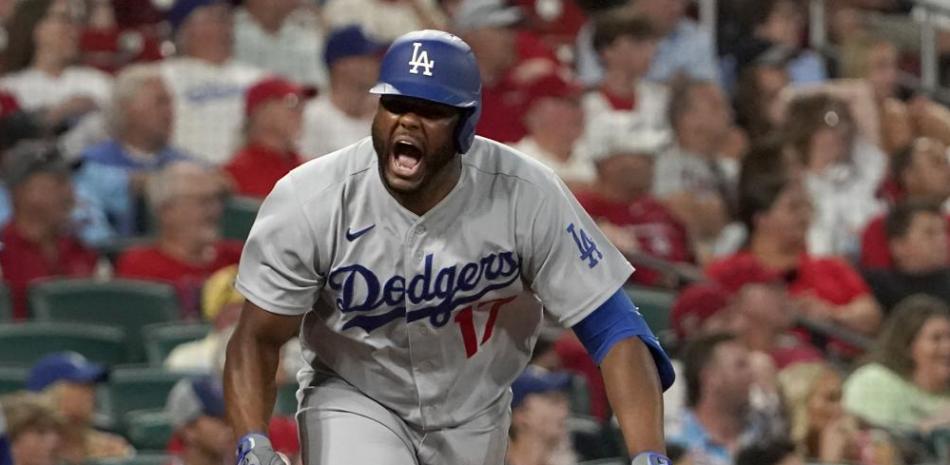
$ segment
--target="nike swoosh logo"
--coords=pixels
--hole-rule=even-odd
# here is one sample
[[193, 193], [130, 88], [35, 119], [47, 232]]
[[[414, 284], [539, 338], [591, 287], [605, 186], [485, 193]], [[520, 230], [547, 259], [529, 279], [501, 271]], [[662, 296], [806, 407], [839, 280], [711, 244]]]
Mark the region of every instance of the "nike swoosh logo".
[[345, 234], [347, 240], [351, 242], [362, 236], [374, 228], [375, 224], [369, 226], [354, 232], [348, 228]]

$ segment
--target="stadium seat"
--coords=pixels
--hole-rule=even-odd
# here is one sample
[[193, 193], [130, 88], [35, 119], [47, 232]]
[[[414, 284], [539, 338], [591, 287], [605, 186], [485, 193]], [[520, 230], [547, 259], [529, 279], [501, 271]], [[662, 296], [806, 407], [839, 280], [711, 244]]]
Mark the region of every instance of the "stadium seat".
[[653, 331], [658, 337], [670, 330], [670, 313], [677, 294], [673, 291], [637, 286], [631, 286], [626, 289], [628, 294], [641, 313], [648, 324]]
[[228, 200], [221, 218], [221, 232], [223, 237], [242, 241], [246, 240], [256, 216], [261, 202], [256, 199], [245, 197], [235, 196]]
[[205, 324], [171, 323], [160, 323], [146, 326], [143, 330], [143, 336], [147, 360], [150, 366], [162, 366], [165, 359], [174, 348], [183, 343], [203, 339], [209, 332], [212, 326]]
[[570, 388], [568, 392], [570, 409], [573, 414], [584, 415], [591, 415], [590, 394], [586, 379], [578, 375], [573, 375]]
[[162, 453], [136, 453], [134, 456], [122, 459], [110, 459], [88, 460], [82, 463], [84, 465], [167, 465], [177, 463], [174, 456]]
[[23, 322], [0, 324], [0, 363], [12, 365], [30, 366], [37, 360], [50, 352], [75, 351], [94, 361], [111, 365], [127, 362], [127, 340], [125, 332], [121, 329], [102, 325], [53, 322]]
[[275, 414], [291, 416], [296, 415], [298, 404], [296, 396], [296, 392], [298, 388], [298, 384], [293, 381], [279, 386], [278, 389], [275, 405]]
[[30, 370], [26, 367], [0, 366], [0, 395], [9, 393], [24, 389], [26, 379]]
[[173, 432], [171, 423], [164, 410], [138, 410], [127, 413], [124, 420], [127, 436], [135, 448], [140, 451], [154, 450], [159, 451], [165, 450]]
[[154, 367], [128, 366], [126, 367], [118, 367], [112, 371], [109, 383], [109, 408], [113, 418], [125, 420], [125, 415], [134, 410], [157, 409], [164, 408], [168, 393], [178, 380], [190, 374], [183, 372], [173, 372]]
[[11, 321], [12, 317], [12, 306], [11, 299], [8, 287], [0, 281], [0, 323], [4, 322]]
[[114, 326], [124, 329], [128, 337], [128, 362], [144, 361], [145, 357], [142, 341], [142, 328], [150, 324], [174, 321], [179, 318], [178, 301], [174, 288], [165, 284], [132, 280], [121, 280], [101, 281], [81, 279], [63, 279], [43, 282], [30, 288], [29, 293], [31, 309], [37, 320], [45, 321], [93, 323]]

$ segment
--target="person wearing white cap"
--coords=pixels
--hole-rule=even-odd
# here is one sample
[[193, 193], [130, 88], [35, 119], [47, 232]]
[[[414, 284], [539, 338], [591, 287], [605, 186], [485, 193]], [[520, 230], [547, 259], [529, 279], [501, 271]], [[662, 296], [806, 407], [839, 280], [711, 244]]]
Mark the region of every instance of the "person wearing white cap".
[[[610, 113], [593, 120], [587, 135], [586, 150], [595, 167], [597, 178], [590, 191], [578, 193], [578, 200], [618, 249], [625, 253], [642, 253], [672, 262], [691, 262], [692, 258], [686, 229], [663, 204], [651, 195], [654, 161], [657, 155], [669, 142], [670, 136], [667, 131], [658, 131], [647, 126], [640, 120], [628, 115]], [[662, 278], [656, 271], [639, 266], [632, 279], [641, 284], [660, 285]]]

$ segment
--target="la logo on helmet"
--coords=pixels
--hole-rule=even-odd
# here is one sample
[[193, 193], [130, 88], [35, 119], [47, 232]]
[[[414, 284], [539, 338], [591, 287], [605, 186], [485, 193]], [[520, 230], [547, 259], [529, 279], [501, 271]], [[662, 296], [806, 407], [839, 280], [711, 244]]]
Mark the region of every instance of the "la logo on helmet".
[[413, 42], [413, 54], [411, 59], [408, 64], [412, 66], [409, 71], [411, 74], [418, 74], [418, 68], [420, 67], [424, 68], [423, 73], [424, 76], [433, 76], [431, 71], [435, 64], [435, 60], [429, 60], [427, 51], [423, 50], [420, 50], [422, 45], [420, 42]]

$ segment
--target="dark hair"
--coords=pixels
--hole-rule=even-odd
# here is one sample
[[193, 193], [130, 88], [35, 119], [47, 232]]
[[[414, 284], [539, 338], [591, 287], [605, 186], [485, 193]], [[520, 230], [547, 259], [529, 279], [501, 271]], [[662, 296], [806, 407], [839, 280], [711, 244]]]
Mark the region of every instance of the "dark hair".
[[3, 69], [6, 74], [19, 71], [29, 67], [33, 60], [35, 52], [34, 31], [36, 27], [43, 19], [55, 0], [22, 0], [16, 7], [11, 17], [6, 24], [6, 28], [8, 35], [8, 43], [3, 55]]
[[885, 230], [888, 240], [893, 240], [905, 237], [911, 226], [914, 219], [918, 214], [925, 213], [930, 213], [942, 217], [941, 207], [937, 203], [925, 201], [905, 201], [896, 205], [887, 215], [885, 221]]
[[718, 346], [724, 343], [735, 341], [735, 336], [729, 333], [716, 333], [700, 337], [688, 343], [683, 350], [684, 375], [686, 382], [687, 395], [686, 404], [690, 407], [695, 407], [701, 399], [702, 372], [710, 363]]
[[735, 110], [737, 123], [748, 132], [750, 137], [754, 140], [767, 134], [775, 129], [773, 124], [766, 112], [767, 108], [767, 97], [759, 83], [759, 66], [748, 66], [740, 72], [736, 89], [736, 94], [733, 100], [733, 106]]
[[742, 20], [746, 23], [751, 30], [765, 23], [773, 13], [780, 2], [787, 1], [794, 4], [794, 0], [756, 0], [743, 2]]
[[926, 322], [932, 318], [937, 317], [950, 320], [950, 309], [943, 301], [931, 296], [920, 294], [916, 294], [904, 299], [897, 304], [886, 321], [873, 350], [870, 357], [870, 361], [875, 362], [906, 378], [910, 378], [916, 368], [910, 353], [911, 347]]
[[736, 457], [735, 465], [776, 465], [782, 462], [786, 458], [796, 452], [795, 445], [788, 439], [784, 438], [780, 438], [766, 442], [757, 442], [743, 448], [739, 452]]
[[613, 44], [619, 37], [629, 37], [638, 41], [654, 40], [658, 38], [658, 32], [652, 23], [646, 18], [630, 11], [626, 8], [616, 8], [599, 13], [595, 16], [593, 24], [594, 30], [592, 40], [594, 51], [599, 52]]
[[[789, 139], [789, 144], [801, 158], [803, 164], [808, 166], [811, 149], [812, 138], [819, 130], [845, 124], [853, 126], [853, 117], [847, 105], [835, 97], [825, 94], [816, 94], [796, 98], [790, 103], [785, 126]], [[849, 129], [849, 135], [853, 134], [853, 129]]]
[[788, 171], [784, 157], [785, 139], [782, 135], [775, 134], [767, 138], [760, 139], [743, 159], [738, 184], [738, 216], [747, 229], [749, 236], [753, 234], [755, 227], [755, 219], [757, 215], [770, 209], [774, 204], [791, 180], [791, 175]]
[[677, 127], [677, 123], [682, 117], [686, 113], [692, 108], [693, 90], [700, 87], [711, 86], [719, 87], [716, 83], [712, 81], [692, 78], [681, 74], [674, 78], [670, 83], [670, 100], [668, 106], [667, 116], [670, 126], [675, 132]]

